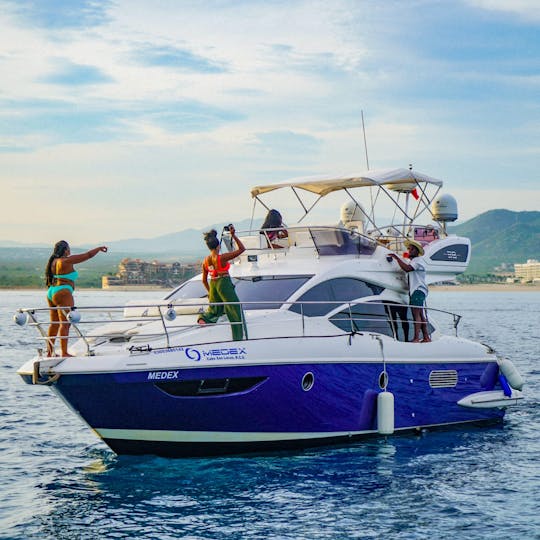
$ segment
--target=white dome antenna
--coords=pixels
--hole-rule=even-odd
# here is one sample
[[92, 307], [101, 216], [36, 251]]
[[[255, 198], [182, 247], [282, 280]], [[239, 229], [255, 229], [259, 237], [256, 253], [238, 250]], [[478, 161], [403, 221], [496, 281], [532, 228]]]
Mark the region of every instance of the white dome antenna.
[[433, 200], [430, 209], [434, 220], [444, 223], [456, 221], [458, 218], [457, 203], [455, 198], [449, 194], [441, 194]]

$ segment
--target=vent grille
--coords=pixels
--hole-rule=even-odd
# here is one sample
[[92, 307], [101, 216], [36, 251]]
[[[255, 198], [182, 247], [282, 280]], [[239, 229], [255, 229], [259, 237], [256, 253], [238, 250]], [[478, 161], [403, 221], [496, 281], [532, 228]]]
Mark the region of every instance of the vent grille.
[[435, 370], [430, 372], [429, 379], [429, 383], [430, 387], [435, 388], [451, 388], [456, 386], [458, 381], [458, 375], [456, 370]]

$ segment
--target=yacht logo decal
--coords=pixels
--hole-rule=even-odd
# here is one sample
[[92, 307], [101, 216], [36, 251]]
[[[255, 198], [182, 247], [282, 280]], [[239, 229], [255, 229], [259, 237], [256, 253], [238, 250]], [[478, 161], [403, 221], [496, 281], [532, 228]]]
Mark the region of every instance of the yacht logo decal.
[[187, 358], [194, 361], [207, 360], [242, 360], [246, 358], [247, 354], [245, 347], [233, 348], [203, 349], [200, 350], [195, 348], [187, 347], [185, 349], [185, 354]]
[[196, 349], [192, 349], [194, 348], [187, 347], [185, 350], [185, 354], [187, 358], [195, 361], [199, 361], [201, 358], [201, 353]]

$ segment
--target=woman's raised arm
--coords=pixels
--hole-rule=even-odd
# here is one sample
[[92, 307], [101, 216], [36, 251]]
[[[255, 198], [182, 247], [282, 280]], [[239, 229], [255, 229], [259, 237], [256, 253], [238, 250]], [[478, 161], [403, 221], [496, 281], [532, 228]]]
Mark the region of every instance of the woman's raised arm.
[[72, 264], [77, 264], [88, 260], [92, 258], [100, 252], [107, 252], [108, 250], [107, 246], [99, 246], [88, 251], [84, 253], [79, 254], [71, 255], [65, 258], [64, 257], [64, 262]]

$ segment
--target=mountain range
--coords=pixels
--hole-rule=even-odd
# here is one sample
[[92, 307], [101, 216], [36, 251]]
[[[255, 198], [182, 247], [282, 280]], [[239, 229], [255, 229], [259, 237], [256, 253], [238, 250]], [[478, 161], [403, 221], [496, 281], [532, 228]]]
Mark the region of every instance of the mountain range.
[[[516, 212], [503, 209], [497, 209], [485, 212], [461, 224], [448, 227], [449, 233], [470, 238], [472, 243], [472, 257], [468, 273], [487, 273], [504, 263], [510, 266], [515, 263], [520, 263], [532, 258], [540, 259], [540, 211]], [[112, 253], [124, 256], [137, 256], [143, 258], [157, 258], [163, 260], [195, 260], [204, 255], [207, 251], [202, 240], [202, 233], [212, 228], [221, 231], [226, 223], [221, 223], [208, 226], [201, 230], [192, 228], [151, 238], [135, 238], [106, 242]], [[9, 248], [11, 254], [16, 250], [12, 248], [37, 248], [50, 250], [50, 246], [21, 244], [14, 242], [0, 242], [0, 248]], [[235, 223], [238, 230], [246, 230], [250, 228], [250, 219]], [[88, 249], [94, 245], [80, 245], [73, 248]], [[253, 222], [253, 228], [260, 227], [260, 220]]]
[[472, 245], [472, 259], [467, 273], [484, 273], [492, 271], [496, 267], [502, 264], [511, 265], [525, 262], [529, 259], [540, 259], [540, 211], [529, 211], [517, 212], [501, 209], [488, 211], [473, 218], [462, 224], [449, 228], [449, 232], [470, 238]]

